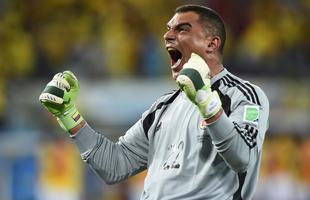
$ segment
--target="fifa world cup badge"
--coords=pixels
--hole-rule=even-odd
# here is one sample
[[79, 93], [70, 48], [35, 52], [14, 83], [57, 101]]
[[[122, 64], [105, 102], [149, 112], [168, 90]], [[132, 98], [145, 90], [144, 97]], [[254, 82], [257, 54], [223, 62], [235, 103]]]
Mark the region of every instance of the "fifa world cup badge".
[[250, 124], [256, 125], [258, 124], [259, 114], [259, 106], [255, 105], [246, 105], [244, 108], [244, 110], [243, 121]]

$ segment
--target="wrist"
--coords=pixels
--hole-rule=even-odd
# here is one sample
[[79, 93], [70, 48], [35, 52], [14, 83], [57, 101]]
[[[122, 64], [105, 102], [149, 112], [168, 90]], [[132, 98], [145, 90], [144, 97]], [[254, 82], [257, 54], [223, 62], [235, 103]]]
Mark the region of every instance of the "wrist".
[[61, 127], [63, 129], [67, 132], [71, 132], [69, 131], [74, 128], [83, 122], [84, 120], [83, 118], [78, 111], [74, 105], [73, 107], [68, 110], [68, 111], [61, 115], [62, 116], [57, 117], [57, 120]]
[[69, 131], [69, 135], [70, 133], [71, 137], [75, 135], [79, 130], [85, 126], [86, 122], [85, 120], [82, 120], [80, 123], [71, 129]]
[[215, 115], [210, 118], [203, 120], [205, 121], [207, 125], [209, 125], [215, 122], [219, 119], [223, 112], [223, 109], [220, 109]]

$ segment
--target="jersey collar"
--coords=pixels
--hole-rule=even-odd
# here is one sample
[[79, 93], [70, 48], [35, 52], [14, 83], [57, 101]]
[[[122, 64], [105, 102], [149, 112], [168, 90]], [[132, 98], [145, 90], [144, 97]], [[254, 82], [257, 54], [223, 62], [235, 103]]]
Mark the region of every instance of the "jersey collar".
[[224, 69], [222, 71], [211, 78], [211, 85], [212, 85], [217, 81], [227, 74], [228, 74], [228, 70], [227, 72], [226, 68], [222, 68]]

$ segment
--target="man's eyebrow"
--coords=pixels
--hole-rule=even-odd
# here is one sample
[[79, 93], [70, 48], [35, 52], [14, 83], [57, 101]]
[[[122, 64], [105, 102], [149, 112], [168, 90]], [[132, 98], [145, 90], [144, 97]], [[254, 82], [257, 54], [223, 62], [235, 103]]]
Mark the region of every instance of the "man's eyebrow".
[[176, 28], [182, 27], [183, 26], [187, 26], [192, 27], [192, 25], [188, 22], [183, 22], [185, 23], [181, 23], [176, 26]]
[[[188, 22], [182, 22], [184, 23], [180, 23], [175, 26], [176, 29], [181, 27], [184, 26], [189, 26], [191, 29], [192, 25]], [[167, 23], [167, 28], [168, 30], [171, 29], [171, 26], [168, 24]]]

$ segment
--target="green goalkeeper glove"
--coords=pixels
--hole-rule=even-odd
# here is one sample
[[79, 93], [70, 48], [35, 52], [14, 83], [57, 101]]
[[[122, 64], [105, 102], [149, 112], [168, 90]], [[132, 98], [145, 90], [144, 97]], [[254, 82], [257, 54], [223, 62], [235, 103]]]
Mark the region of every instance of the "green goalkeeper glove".
[[78, 112], [75, 105], [76, 98], [79, 92], [79, 84], [77, 79], [74, 74], [70, 71], [63, 71], [65, 72], [56, 74], [53, 78], [46, 86], [39, 98], [40, 101], [46, 109], [56, 117], [58, 122], [63, 129], [68, 132], [75, 127], [80, 124], [83, 120], [82, 116]]
[[204, 119], [209, 119], [216, 115], [221, 109], [222, 107], [221, 101], [217, 92], [211, 90], [210, 70], [206, 62], [198, 55], [193, 52], [190, 58], [187, 63], [184, 64], [183, 68], [180, 72], [179, 76], [177, 77], [176, 81], [182, 91], [184, 91], [188, 98], [196, 105], [197, 105]]

